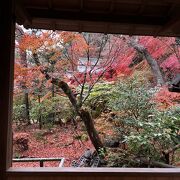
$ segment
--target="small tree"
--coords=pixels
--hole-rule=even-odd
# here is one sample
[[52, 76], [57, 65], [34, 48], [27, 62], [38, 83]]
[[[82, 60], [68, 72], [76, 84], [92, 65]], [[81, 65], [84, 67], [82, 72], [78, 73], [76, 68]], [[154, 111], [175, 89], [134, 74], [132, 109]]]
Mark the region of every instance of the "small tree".
[[[86, 127], [89, 136], [94, 146], [97, 151], [101, 148], [103, 148], [103, 145], [97, 132], [94, 126], [93, 120], [88, 110], [84, 105], [96, 83], [105, 76], [108, 71], [112, 69], [112, 65], [117, 59], [119, 55], [120, 51], [120, 46], [118, 46], [118, 39], [110, 35], [98, 34], [82, 33], [82, 34], [70, 32], [59, 32], [45, 31], [47, 32], [38, 31], [38, 33], [24, 34], [20, 47], [21, 49], [25, 49], [29, 51], [32, 59], [32, 65], [36, 66], [44, 76], [48, 82], [52, 83], [64, 92], [69, 99], [77, 115], [79, 115], [83, 121]], [[79, 87], [79, 91], [74, 93], [73, 86]], [[85, 86], [89, 89], [85, 91]], [[81, 68], [82, 71], [78, 70], [80, 66]], [[76, 97], [78, 93], [78, 99]], [[110, 74], [113, 76], [113, 73]]]

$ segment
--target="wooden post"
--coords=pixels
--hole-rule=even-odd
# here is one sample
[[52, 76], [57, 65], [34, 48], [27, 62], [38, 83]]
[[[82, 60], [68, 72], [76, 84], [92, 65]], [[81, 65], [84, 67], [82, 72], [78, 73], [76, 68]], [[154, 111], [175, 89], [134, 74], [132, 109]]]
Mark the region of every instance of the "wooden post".
[[40, 167], [43, 167], [44, 165], [44, 161], [42, 160], [40, 160]]
[[0, 84], [0, 138], [0, 179], [2, 180], [6, 180], [6, 171], [11, 165], [12, 146], [11, 144], [12, 140], [11, 123], [11, 107], [12, 103], [13, 85], [14, 54], [14, 30], [15, 26], [14, 13], [14, 0], [8, 0], [4, 1], [0, 1], [0, 17], [2, 26], [0, 29]]

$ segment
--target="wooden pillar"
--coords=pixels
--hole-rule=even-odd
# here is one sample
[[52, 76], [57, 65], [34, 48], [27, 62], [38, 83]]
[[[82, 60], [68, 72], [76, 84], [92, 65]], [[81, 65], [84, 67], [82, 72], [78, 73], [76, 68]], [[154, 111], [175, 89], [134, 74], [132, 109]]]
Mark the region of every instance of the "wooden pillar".
[[11, 114], [13, 87], [13, 73], [14, 65], [13, 67], [14, 61], [14, 30], [15, 26], [14, 13], [14, 5], [13, 0], [6, 0], [4, 1], [0, 1], [0, 18], [1, 22], [0, 35], [0, 180], [5, 180], [6, 178], [6, 169], [8, 169], [11, 165], [11, 156], [12, 148], [11, 144], [12, 140], [11, 125]]

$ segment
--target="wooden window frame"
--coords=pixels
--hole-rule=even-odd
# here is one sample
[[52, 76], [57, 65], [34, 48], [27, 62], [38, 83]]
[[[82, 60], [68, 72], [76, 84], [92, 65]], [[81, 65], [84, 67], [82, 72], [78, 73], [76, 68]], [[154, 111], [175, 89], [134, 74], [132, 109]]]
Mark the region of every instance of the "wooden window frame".
[[76, 177], [76, 179], [81, 179], [81, 177], [88, 179], [96, 177], [95, 179], [102, 179], [102, 177], [109, 179], [115, 179], [118, 177], [123, 177], [123, 179], [128, 179], [128, 177], [137, 178], [139, 177], [143, 179], [146, 177], [158, 179], [158, 177], [176, 180], [180, 179], [180, 168], [172, 169], [168, 168], [11, 168], [12, 160], [12, 126], [11, 120], [12, 108], [13, 86], [14, 62], [14, 44], [15, 36], [14, 38], [15, 31], [14, 8], [14, 0], [7, 0], [5, 1], [1, 1], [0, 4], [2, 16], [2, 24], [4, 24], [3, 29], [0, 35], [0, 50], [2, 51], [0, 55], [1, 59], [0, 74], [0, 80], [1, 84], [0, 89], [0, 144], [0, 179], [3, 180], [9, 179], [8, 180], [20, 179], [24, 177], [32, 177], [32, 179], [35, 177], [43, 177], [53, 179], [56, 177], [61, 177], [61, 180]]

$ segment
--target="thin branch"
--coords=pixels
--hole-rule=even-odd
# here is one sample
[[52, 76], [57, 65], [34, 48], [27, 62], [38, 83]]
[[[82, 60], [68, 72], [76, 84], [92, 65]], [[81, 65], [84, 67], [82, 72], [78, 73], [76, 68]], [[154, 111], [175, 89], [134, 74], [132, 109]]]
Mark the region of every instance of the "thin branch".
[[172, 52], [174, 52], [180, 64], [180, 57], [179, 53], [178, 55], [179, 51], [177, 53], [176, 50], [174, 47], [173, 45], [173, 47], [169, 45], [164, 41], [163, 41], [159, 38], [158, 38], [162, 43], [172, 50]]
[[[54, 78], [52, 77], [48, 74], [47, 69], [43, 69], [41, 68], [40, 70], [42, 74], [44, 74], [46, 79], [49, 80], [51, 79], [51, 82], [55, 85], [56, 85], [62, 89], [63, 91], [67, 96], [72, 104], [76, 111], [77, 112], [79, 111], [78, 104], [77, 106], [77, 101], [73, 93], [69, 87], [68, 84], [63, 81], [59, 80], [60, 79]], [[34, 53], [33, 56], [34, 56], [34, 60], [37, 66], [40, 66], [41, 65], [38, 58], [37, 54]]]

